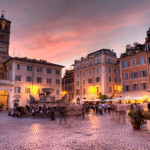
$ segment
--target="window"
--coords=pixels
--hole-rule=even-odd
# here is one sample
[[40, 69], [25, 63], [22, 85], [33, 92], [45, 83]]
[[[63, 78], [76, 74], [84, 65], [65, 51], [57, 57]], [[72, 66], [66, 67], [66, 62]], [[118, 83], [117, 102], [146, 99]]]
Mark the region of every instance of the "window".
[[113, 87], [109, 86], [109, 92], [112, 92], [112, 88]]
[[25, 93], [30, 93], [30, 88], [25, 88]]
[[56, 79], [56, 84], [60, 84], [60, 80], [58, 79]]
[[77, 65], [77, 70], [81, 69], [80, 68], [80, 65], [78, 63]]
[[108, 68], [108, 72], [111, 73], [111, 68]]
[[56, 94], [59, 95], [59, 90], [58, 91], [57, 89]]
[[27, 66], [27, 71], [32, 71], [32, 66]]
[[117, 73], [117, 69], [115, 67], [114, 69], [114, 73]]
[[51, 84], [51, 79], [49, 77], [47, 80], [48, 85], [49, 84]]
[[17, 70], [20, 70], [21, 68], [21, 64], [17, 64]]
[[100, 77], [96, 77], [96, 82], [100, 82]]
[[40, 77], [37, 78], [37, 83], [42, 83], [42, 78]]
[[114, 81], [117, 82], [117, 77], [116, 78], [115, 76]]
[[132, 61], [132, 66], [135, 66], [136, 64], [136, 60], [134, 59], [130, 60]]
[[110, 64], [111, 62], [111, 61], [110, 57], [107, 57], [107, 63]]
[[21, 89], [20, 87], [14, 87], [14, 93], [20, 93]]
[[77, 77], [79, 78], [79, 73], [77, 73]]
[[26, 82], [32, 82], [32, 77], [28, 76], [26, 78]]
[[126, 91], [130, 91], [130, 86], [128, 85], [124, 85], [124, 89], [125, 93]]
[[85, 87], [83, 90], [83, 94], [85, 94]]
[[131, 73], [132, 79], [137, 78], [138, 78], [138, 72], [133, 72]]
[[92, 70], [89, 70], [89, 75], [93, 74], [92, 73]]
[[98, 75], [99, 71], [99, 68], [96, 68], [96, 72]]
[[76, 91], [76, 95], [79, 95], [80, 94], [80, 90], [78, 88]]
[[83, 68], [87, 67], [86, 66], [86, 63], [85, 62], [82, 64]]
[[100, 63], [99, 58], [96, 58], [96, 64], [99, 64]]
[[85, 76], [85, 72], [83, 72], [83, 76]]
[[129, 78], [129, 74], [127, 73], [125, 73], [125, 80], [128, 80]]
[[89, 85], [91, 83], [93, 83], [93, 78], [89, 78], [88, 81]]
[[138, 89], [138, 84], [132, 84], [132, 89], [133, 91], [137, 91]]
[[144, 57], [140, 57], [139, 60], [139, 65], [145, 64], [145, 60]]
[[42, 72], [42, 67], [38, 66], [37, 68], [37, 72]]
[[92, 60], [89, 61], [89, 66], [92, 66]]
[[146, 88], [146, 83], [144, 82], [145, 83], [141, 83], [141, 90], [146, 90], [147, 86]]
[[83, 80], [83, 85], [85, 85], [85, 80]]
[[51, 74], [51, 69], [49, 68], [47, 68], [47, 74]]
[[79, 81], [77, 81], [77, 85], [79, 85]]
[[60, 70], [57, 69], [56, 72], [57, 75], [60, 75]]
[[111, 82], [111, 77], [109, 77], [109, 82]]
[[141, 70], [140, 73], [140, 77], [146, 77], [146, 70]]
[[15, 81], [21, 81], [21, 75], [16, 75], [15, 77]]
[[128, 65], [128, 61], [124, 61], [123, 64], [124, 69], [125, 68], [130, 67]]

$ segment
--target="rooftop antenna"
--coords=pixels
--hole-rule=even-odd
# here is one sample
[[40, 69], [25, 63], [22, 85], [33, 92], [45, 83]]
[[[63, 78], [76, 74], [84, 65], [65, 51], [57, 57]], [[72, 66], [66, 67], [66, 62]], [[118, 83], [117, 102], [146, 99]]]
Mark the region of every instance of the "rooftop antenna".
[[5, 18], [4, 13], [7, 11], [4, 10], [2, 11], [1, 12], [1, 18], [5, 19], [3, 18]]

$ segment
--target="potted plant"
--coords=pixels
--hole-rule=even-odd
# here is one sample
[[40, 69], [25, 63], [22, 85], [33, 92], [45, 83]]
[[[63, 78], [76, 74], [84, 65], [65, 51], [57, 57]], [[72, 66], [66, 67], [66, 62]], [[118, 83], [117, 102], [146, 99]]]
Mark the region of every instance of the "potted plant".
[[145, 119], [142, 111], [136, 110], [131, 110], [128, 114], [128, 115], [130, 118], [133, 129], [136, 130], [140, 129], [141, 125], [144, 123], [144, 119]]

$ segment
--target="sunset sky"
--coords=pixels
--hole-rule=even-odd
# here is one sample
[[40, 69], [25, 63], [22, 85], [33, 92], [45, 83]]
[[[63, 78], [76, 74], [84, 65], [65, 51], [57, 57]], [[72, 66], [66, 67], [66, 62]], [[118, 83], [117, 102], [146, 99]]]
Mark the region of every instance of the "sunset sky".
[[6, 19], [12, 21], [10, 43], [10, 56], [16, 56], [25, 57], [40, 59], [45, 59], [50, 62], [59, 64], [67, 66], [73, 64], [74, 60], [86, 55], [91, 52], [104, 48], [110, 48], [117, 52], [119, 58], [120, 53], [125, 51], [125, 45], [135, 42], [144, 43], [146, 32], [150, 26], [150, 0], [0, 0], [0, 10], [6, 10], [5, 15]]

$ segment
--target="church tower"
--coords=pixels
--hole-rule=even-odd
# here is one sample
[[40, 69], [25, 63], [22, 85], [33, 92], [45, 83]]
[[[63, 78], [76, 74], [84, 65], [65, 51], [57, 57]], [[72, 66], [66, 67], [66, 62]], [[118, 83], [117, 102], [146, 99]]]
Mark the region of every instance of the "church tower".
[[4, 12], [4, 10], [0, 17], [0, 79], [6, 79], [6, 72], [4, 62], [10, 57], [9, 54], [9, 48], [10, 32], [11, 23], [10, 21], [5, 19]]
[[0, 19], [0, 64], [2, 61], [2, 63], [8, 59], [9, 55], [9, 46], [10, 36], [10, 32], [11, 22], [10, 21], [5, 19], [4, 13], [2, 13]]

